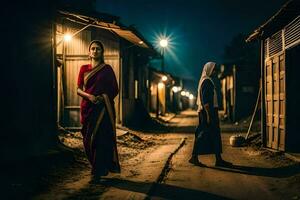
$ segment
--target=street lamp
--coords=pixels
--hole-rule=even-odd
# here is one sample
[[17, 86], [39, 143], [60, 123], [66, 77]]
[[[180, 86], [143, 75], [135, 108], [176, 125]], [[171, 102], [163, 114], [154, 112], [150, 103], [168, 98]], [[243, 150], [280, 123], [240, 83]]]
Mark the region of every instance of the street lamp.
[[168, 45], [168, 40], [166, 39], [161, 39], [159, 43], [162, 48], [162, 72], [164, 72], [164, 53], [165, 49]]
[[68, 42], [71, 41], [72, 37], [72, 35], [68, 33], [64, 35], [64, 41]]
[[179, 92], [178, 91], [178, 87], [177, 86], [173, 86], [172, 91], [175, 93]]
[[164, 83], [160, 82], [159, 84], [158, 82], [158, 87], [159, 89], [163, 89], [164, 87]]
[[168, 43], [168, 40], [166, 39], [161, 39], [160, 42], [160, 46], [164, 48], [167, 47]]
[[168, 80], [167, 76], [163, 75], [165, 76], [162, 76], [162, 81], [164, 82]]

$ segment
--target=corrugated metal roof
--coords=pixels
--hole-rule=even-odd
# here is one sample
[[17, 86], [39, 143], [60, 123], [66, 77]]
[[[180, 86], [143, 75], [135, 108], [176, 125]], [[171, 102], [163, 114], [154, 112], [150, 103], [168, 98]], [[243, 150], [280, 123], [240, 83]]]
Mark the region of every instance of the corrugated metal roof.
[[80, 13], [76, 13], [68, 11], [59, 11], [59, 14], [63, 16], [67, 19], [71, 21], [86, 25], [90, 24], [92, 26], [104, 29], [107, 29], [113, 32], [123, 38], [136, 45], [137, 46], [145, 48], [152, 48], [151, 44], [150, 44], [134, 29], [130, 27], [127, 27], [123, 25], [116, 21], [119, 18], [109, 18], [110, 20], [105, 21], [104, 18], [108, 19], [108, 17], [102, 18], [100, 12], [96, 17], [95, 13], [90, 15], [84, 15]]
[[293, 20], [298, 16], [300, 15], [300, 0], [290, 0], [284, 4], [280, 9], [279, 11], [263, 24], [260, 26], [250, 34], [246, 40], [246, 42], [249, 42], [256, 39], [261, 38], [265, 38], [278, 31], [285, 27], [285, 26]]

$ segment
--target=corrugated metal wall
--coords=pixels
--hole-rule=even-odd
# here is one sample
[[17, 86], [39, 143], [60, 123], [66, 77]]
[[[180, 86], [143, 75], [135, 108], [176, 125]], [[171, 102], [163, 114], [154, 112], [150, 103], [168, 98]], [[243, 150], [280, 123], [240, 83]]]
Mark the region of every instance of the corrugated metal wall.
[[285, 44], [286, 48], [288, 48], [294, 45], [295, 45], [299, 44], [300, 40], [300, 17], [299, 15], [296, 19], [285, 28]]
[[[66, 128], [73, 129], [77, 129], [81, 127], [80, 120], [80, 104], [81, 98], [77, 94], [77, 80], [80, 67], [84, 64], [89, 63], [88, 52], [88, 46], [91, 40], [96, 39], [102, 41], [105, 47], [104, 58], [105, 56], [105, 62], [113, 67], [118, 83], [119, 81], [119, 67], [120, 69], [119, 45], [118, 38], [108, 31], [101, 29], [86, 29], [74, 36], [70, 42], [64, 42], [57, 47], [57, 57], [62, 60], [63, 65], [59, 68], [57, 76], [58, 76], [58, 117], [60, 125]], [[57, 25], [57, 42], [62, 38], [63, 33], [74, 33], [83, 27], [77, 27], [72, 24], [67, 23], [63, 25]], [[115, 105], [118, 119], [119, 107], [119, 99], [117, 96], [115, 100]]]
[[[61, 43], [57, 48], [57, 55], [62, 61], [63, 65], [59, 68], [58, 73], [58, 92], [59, 124], [67, 128], [78, 128], [81, 126], [80, 121], [80, 104], [81, 98], [77, 94], [77, 79], [80, 68], [83, 64], [89, 63], [88, 52], [88, 46], [91, 39], [91, 30], [84, 30], [79, 33], [73, 37], [71, 41]], [[57, 40], [59, 41], [62, 37], [64, 33], [72, 33], [76, 32], [79, 28], [71, 27], [71, 24], [66, 24], [62, 25], [57, 25]]]

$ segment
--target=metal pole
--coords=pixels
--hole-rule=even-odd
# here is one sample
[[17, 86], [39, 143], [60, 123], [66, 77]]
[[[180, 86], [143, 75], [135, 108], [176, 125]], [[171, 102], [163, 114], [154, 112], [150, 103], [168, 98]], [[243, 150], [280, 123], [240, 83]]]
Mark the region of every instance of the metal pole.
[[162, 72], [164, 72], [164, 46], [162, 49]]
[[160, 117], [159, 116], [159, 92], [158, 83], [157, 85], [157, 96], [156, 100], [157, 104], [156, 109], [156, 118]]
[[56, 129], [58, 128], [59, 120], [59, 115], [60, 117], [58, 110], [59, 110], [58, 105], [58, 96], [57, 79], [57, 66], [58, 68], [56, 61], [56, 26], [53, 22], [52, 24], [52, 60], [52, 85], [53, 99], [53, 103], [54, 111], [56, 115]]
[[261, 133], [262, 143], [265, 148], [266, 145], [266, 125], [265, 101], [265, 72], [264, 74], [265, 66], [265, 59], [264, 51], [265, 53], [264, 44], [264, 40], [261, 39], [260, 42], [260, 52], [261, 58], [260, 56], [261, 74], [260, 86], [261, 88]]
[[247, 140], [252, 126], [254, 119], [255, 116], [257, 111], [259, 102], [260, 102], [261, 92], [261, 86], [260, 86], [258, 95], [254, 111], [252, 115], [252, 116], [249, 127], [248, 126], [248, 130], [245, 138]]

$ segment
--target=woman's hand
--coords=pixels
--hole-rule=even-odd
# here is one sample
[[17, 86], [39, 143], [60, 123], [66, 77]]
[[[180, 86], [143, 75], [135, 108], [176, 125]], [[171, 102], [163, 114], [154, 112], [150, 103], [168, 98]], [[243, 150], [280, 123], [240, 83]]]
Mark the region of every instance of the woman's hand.
[[90, 94], [88, 97], [89, 101], [90, 101], [95, 104], [99, 103], [98, 102], [97, 98], [95, 96]]
[[96, 104], [101, 104], [99, 103], [103, 102], [103, 100], [104, 100], [102, 96], [98, 95], [100, 96], [97, 96], [95, 97], [97, 101]]
[[211, 113], [209, 108], [209, 104], [205, 104], [204, 106], [205, 114], [206, 112], [206, 117], [207, 125], [210, 125], [211, 123]]
[[207, 112], [207, 124], [210, 125], [211, 121], [210, 116]]

